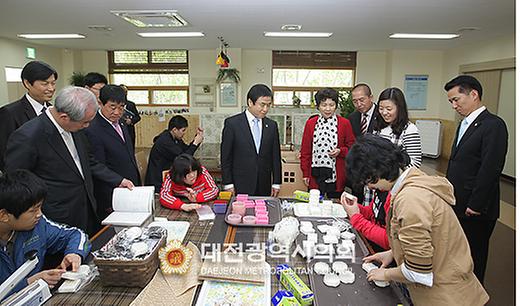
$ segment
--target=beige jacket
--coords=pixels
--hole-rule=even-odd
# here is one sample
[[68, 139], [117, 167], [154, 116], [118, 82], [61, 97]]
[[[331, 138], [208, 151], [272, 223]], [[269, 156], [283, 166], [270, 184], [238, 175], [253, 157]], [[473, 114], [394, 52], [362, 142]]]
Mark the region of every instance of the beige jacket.
[[407, 281], [401, 271], [400, 267], [390, 269], [389, 274], [395, 280], [401, 281], [407, 284], [414, 305], [483, 305], [488, 301], [489, 297], [473, 272], [473, 265], [468, 242], [451, 206], [455, 204], [455, 200], [452, 185], [443, 177], [429, 176], [417, 169], [413, 168], [408, 173], [398, 188], [391, 200], [391, 205], [387, 223], [387, 232], [394, 258], [399, 266], [404, 263], [409, 270], [421, 273], [433, 272], [433, 287]]

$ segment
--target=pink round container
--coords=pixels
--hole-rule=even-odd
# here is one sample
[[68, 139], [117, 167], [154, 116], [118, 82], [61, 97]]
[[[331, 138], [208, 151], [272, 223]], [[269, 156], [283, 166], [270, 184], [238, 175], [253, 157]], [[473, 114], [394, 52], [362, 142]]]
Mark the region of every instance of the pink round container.
[[242, 202], [238, 202], [238, 201], [232, 203], [232, 213], [234, 214], [238, 214], [242, 216], [244, 216], [246, 212], [246, 207], [244, 203]]
[[233, 224], [239, 224], [241, 222], [242, 218], [242, 216], [238, 214], [229, 214], [227, 217], [228, 223]]
[[255, 206], [255, 211], [267, 211], [267, 208], [264, 206]]
[[268, 224], [269, 222], [269, 221], [268, 217], [264, 217], [258, 216], [256, 219], [256, 224]]
[[256, 210], [255, 215], [258, 219], [258, 217], [263, 217], [268, 218], [268, 213], [265, 211], [266, 212], [262, 211], [257, 211]]
[[254, 216], [247, 215], [249, 216], [244, 216], [242, 220], [244, 224], [255, 224], [256, 222], [256, 217]]

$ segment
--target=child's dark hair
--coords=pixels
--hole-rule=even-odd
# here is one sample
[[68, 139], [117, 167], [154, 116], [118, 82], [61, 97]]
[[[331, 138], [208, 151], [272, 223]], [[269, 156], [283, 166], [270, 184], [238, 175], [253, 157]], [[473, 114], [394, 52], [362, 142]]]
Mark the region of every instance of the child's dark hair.
[[404, 149], [394, 144], [387, 139], [370, 134], [358, 138], [353, 146], [349, 151], [346, 161], [347, 175], [355, 185], [361, 187], [369, 183], [374, 183], [381, 179], [385, 179], [389, 181], [395, 181], [399, 176], [399, 169], [405, 169], [410, 163], [410, 158]]
[[47, 188], [43, 180], [27, 170], [16, 170], [12, 172], [7, 172], [1, 175], [0, 176], [0, 209], [4, 209], [16, 218], [41, 201], [44, 200], [47, 194]]
[[168, 130], [170, 131], [174, 128], [180, 129], [188, 127], [188, 123], [187, 119], [180, 115], [174, 115], [169, 121], [168, 126]]
[[170, 177], [173, 182], [180, 185], [185, 185], [184, 180], [187, 174], [193, 171], [197, 171], [199, 176], [201, 174], [202, 170], [200, 162], [192, 156], [188, 154], [182, 154], [176, 157], [170, 170]]

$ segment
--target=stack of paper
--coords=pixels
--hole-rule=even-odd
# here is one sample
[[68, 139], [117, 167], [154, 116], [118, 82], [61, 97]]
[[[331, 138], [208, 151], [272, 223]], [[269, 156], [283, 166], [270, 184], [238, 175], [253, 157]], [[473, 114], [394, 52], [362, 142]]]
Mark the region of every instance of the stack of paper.
[[130, 226], [142, 226], [145, 221], [150, 218], [153, 212], [154, 202], [154, 186], [138, 186], [140, 187], [135, 187], [131, 190], [124, 188], [115, 188], [113, 194], [112, 203], [114, 211], [106, 218], [102, 222], [103, 225]]

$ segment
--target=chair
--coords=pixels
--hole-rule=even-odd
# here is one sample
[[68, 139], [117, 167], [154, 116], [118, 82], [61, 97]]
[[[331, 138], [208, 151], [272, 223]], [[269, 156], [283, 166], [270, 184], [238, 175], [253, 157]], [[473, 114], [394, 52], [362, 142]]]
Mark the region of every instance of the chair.
[[139, 173], [141, 178], [141, 181], [144, 183], [145, 178], [146, 174], [149, 156], [149, 153], [150, 149], [144, 149], [136, 152], [135, 155]]

